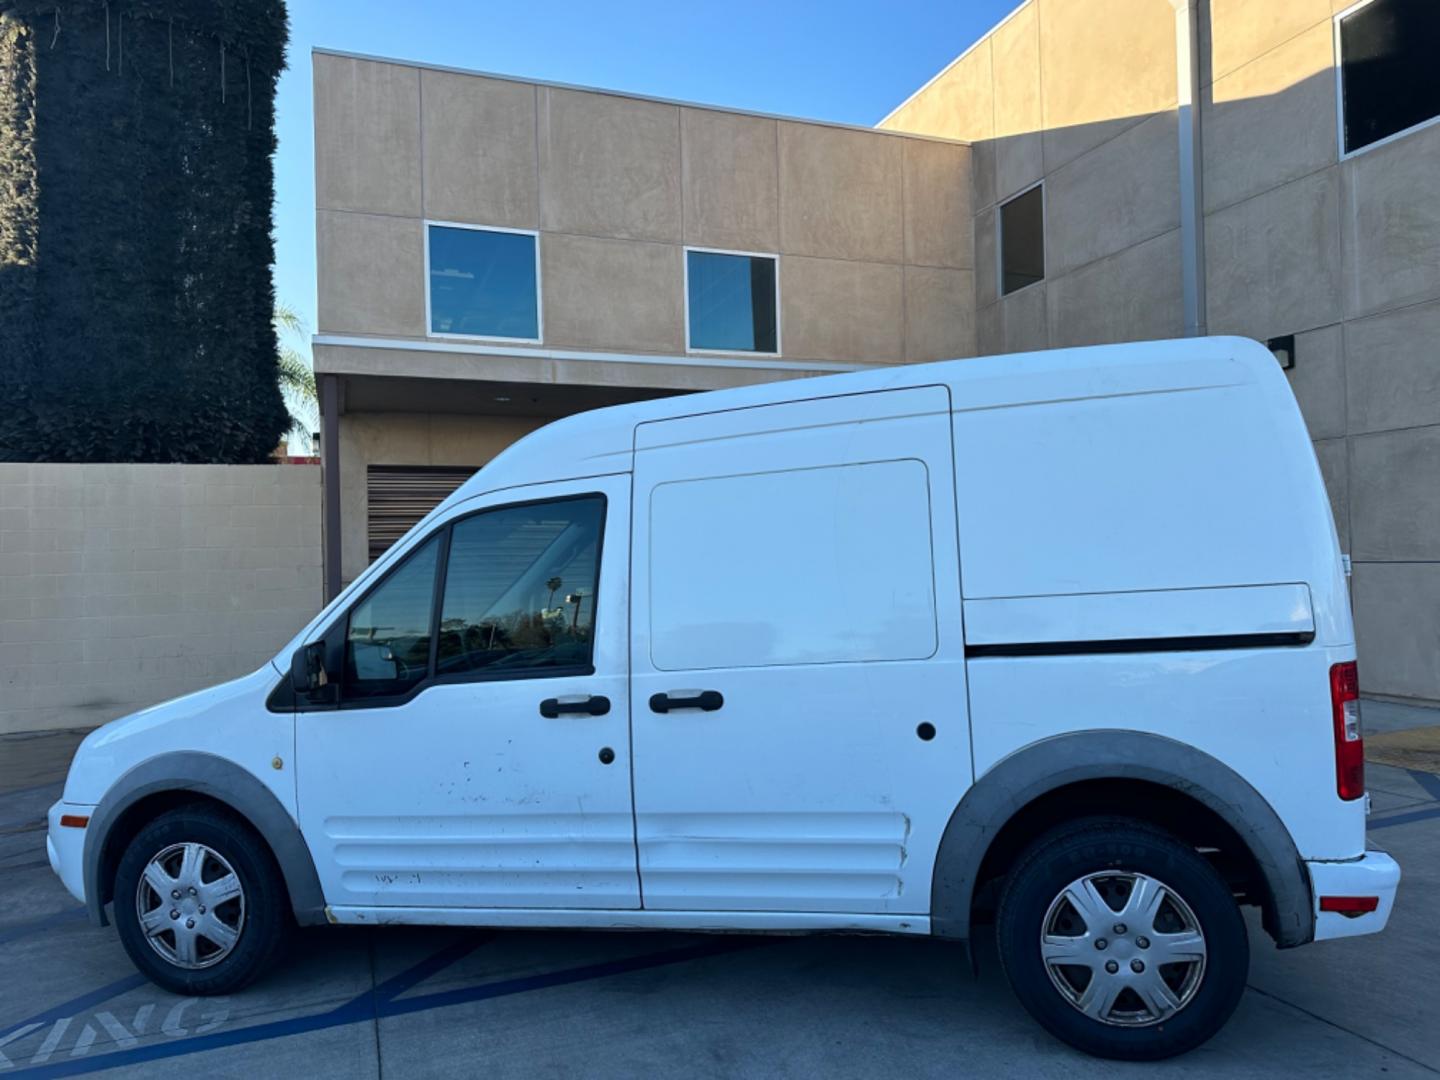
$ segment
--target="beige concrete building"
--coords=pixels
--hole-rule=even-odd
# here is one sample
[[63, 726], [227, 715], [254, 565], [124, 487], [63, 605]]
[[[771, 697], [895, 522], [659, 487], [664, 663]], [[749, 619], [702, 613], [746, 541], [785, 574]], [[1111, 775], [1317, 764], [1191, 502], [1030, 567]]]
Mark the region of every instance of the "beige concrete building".
[[[974, 353], [971, 151], [953, 140], [782, 119], [319, 52], [314, 56], [319, 310], [314, 352], [338, 460], [338, 561], [331, 559], [332, 584], [351, 579], [439, 494], [525, 432], [575, 410], [652, 396]], [[748, 339], [724, 325], [703, 337], [700, 278], [715, 264], [738, 266], [753, 316]], [[452, 298], [452, 284], [499, 272], [526, 278], [529, 296], [522, 316], [492, 311], [474, 291]], [[512, 250], [487, 263], [484, 244]]]
[[[1363, 685], [1371, 694], [1440, 701], [1440, 156], [1440, 83], [1428, 74], [1440, 31], [1440, 5], [1420, 0], [1028, 0], [870, 131], [317, 52], [315, 57], [320, 324], [314, 352], [327, 406], [331, 586], [350, 577], [457, 475], [418, 467], [477, 467], [520, 434], [554, 416], [599, 404], [861, 366], [1200, 333], [1239, 333], [1269, 342], [1286, 362], [1332, 495], [1343, 546], [1351, 555]], [[533, 282], [533, 301], [508, 331], [455, 332], [449, 283], [482, 278], [446, 250], [463, 226], [510, 231], [521, 262], [479, 261]]]

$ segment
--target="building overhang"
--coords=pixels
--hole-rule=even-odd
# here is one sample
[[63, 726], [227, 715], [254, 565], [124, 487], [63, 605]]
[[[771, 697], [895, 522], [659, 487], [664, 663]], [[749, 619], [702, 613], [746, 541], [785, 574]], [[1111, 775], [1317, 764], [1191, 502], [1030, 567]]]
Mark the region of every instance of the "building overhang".
[[346, 389], [345, 410], [474, 412], [499, 398], [545, 398], [558, 408], [531, 415], [566, 415], [584, 398], [593, 407], [666, 394], [704, 391], [863, 369], [870, 365], [763, 358], [617, 353], [476, 343], [319, 334], [312, 339], [316, 377], [337, 376]]

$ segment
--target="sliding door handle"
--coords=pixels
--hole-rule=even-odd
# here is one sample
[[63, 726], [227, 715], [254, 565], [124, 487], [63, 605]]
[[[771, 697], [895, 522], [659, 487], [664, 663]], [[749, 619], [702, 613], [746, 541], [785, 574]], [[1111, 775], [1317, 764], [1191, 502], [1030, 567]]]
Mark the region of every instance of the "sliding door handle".
[[543, 699], [539, 707], [540, 714], [544, 717], [550, 719], [558, 718], [561, 714], [577, 714], [595, 716], [607, 715], [611, 707], [610, 701], [606, 696], [575, 695], [558, 698]]
[[655, 693], [649, 700], [651, 710], [661, 714], [682, 709], [697, 709], [708, 712], [719, 710], [724, 705], [724, 699], [720, 692], [712, 690], [702, 691], [683, 691], [671, 693]]

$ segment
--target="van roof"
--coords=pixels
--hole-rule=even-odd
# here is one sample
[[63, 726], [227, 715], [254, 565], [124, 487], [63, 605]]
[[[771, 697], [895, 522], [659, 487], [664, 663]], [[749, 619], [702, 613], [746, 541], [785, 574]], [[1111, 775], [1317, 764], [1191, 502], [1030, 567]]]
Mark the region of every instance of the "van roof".
[[511, 445], [465, 483], [447, 502], [461, 501], [480, 494], [516, 486], [628, 471], [636, 424], [697, 414], [848, 394], [925, 385], [944, 385], [950, 388], [953, 412], [1001, 408], [1034, 403], [1169, 392], [1252, 382], [1263, 365], [1275, 366], [1272, 354], [1256, 341], [1237, 337], [1209, 337], [1118, 344], [894, 366], [659, 399], [592, 410], [552, 422]]

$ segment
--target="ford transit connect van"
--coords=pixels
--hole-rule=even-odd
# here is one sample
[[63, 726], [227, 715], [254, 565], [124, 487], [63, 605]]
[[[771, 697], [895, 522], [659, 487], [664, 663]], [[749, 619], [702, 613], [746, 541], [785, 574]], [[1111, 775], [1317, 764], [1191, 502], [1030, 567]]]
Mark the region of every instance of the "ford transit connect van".
[[1396, 863], [1368, 847], [1352, 618], [1331, 512], [1300, 413], [1271, 354], [1252, 341], [1219, 338], [1124, 345], [902, 367], [648, 402], [576, 415], [538, 431], [498, 456], [377, 561], [259, 672], [106, 725], [83, 741], [48, 825], [51, 864], [98, 923], [111, 918], [136, 965], [159, 984], [183, 994], [230, 993], [265, 968], [290, 922], [900, 933], [964, 940], [993, 921], [1004, 968], [1019, 1000], [1055, 1036], [1095, 1054], [1144, 1060], [1184, 1051], [1214, 1034], [1238, 1003], [1249, 965], [1244, 904], [1281, 948], [1383, 929], [1400, 879]]

